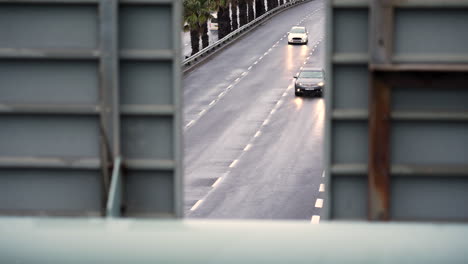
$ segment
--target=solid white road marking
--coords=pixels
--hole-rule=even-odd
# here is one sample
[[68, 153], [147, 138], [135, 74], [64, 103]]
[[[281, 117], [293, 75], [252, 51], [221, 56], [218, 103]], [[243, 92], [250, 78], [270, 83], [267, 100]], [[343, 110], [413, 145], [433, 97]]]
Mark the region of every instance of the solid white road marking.
[[220, 183], [223, 177], [219, 177], [212, 185], [213, 189], [214, 188], [219, 184], [219, 181]]
[[323, 199], [317, 199], [315, 205], [316, 208], [322, 208], [323, 206]]
[[248, 151], [252, 146], [252, 144], [250, 144], [246, 145], [246, 147], [242, 150], [244, 151]]
[[192, 211], [196, 210], [203, 201], [204, 200], [198, 200], [192, 207], [190, 210]]
[[257, 131], [255, 135], [254, 134], [254, 138], [259, 137], [261, 135], [261, 131]]
[[229, 166], [229, 168], [232, 168], [236, 166], [238, 162], [237, 158], [236, 160], [233, 161]]
[[320, 192], [324, 192], [325, 190], [325, 185], [324, 184], [320, 184], [319, 191]]
[[320, 216], [318, 215], [313, 215], [311, 219], [311, 223], [314, 224], [319, 224], [320, 220]]

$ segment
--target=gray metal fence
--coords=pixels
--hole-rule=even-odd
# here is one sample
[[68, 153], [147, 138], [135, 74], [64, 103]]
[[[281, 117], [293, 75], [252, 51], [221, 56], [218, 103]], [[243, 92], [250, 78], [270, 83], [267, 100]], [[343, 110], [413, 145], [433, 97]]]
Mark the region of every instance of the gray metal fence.
[[[326, 156], [328, 181], [331, 186], [327, 206], [328, 218], [352, 220], [379, 219], [379, 215], [373, 214], [376, 206], [392, 220], [452, 220], [459, 221], [468, 219], [468, 129], [468, 44], [468, 1], [379, 1], [336, 0], [329, 1], [327, 27], [328, 87], [326, 97], [327, 106], [326, 131]], [[384, 101], [388, 108], [383, 110], [375, 91], [375, 80], [389, 88]], [[368, 117], [379, 115], [374, 112], [389, 111], [373, 121]]]
[[[180, 77], [180, 43], [181, 1], [163, 0], [0, 0], [0, 214], [27, 215], [104, 215], [107, 202], [113, 205], [113, 215], [136, 216], [182, 216], [182, 175]], [[119, 158], [123, 162], [117, 167], [113, 165]], [[112, 193], [112, 200], [108, 201], [108, 192]]]

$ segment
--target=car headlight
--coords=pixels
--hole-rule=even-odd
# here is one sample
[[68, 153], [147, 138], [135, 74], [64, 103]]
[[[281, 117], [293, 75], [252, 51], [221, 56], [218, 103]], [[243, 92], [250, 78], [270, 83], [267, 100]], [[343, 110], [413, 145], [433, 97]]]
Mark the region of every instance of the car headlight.
[[303, 86], [303, 83], [297, 83], [298, 86]]
[[316, 85], [323, 87], [321, 86], [324, 86], [324, 82], [321, 82]]

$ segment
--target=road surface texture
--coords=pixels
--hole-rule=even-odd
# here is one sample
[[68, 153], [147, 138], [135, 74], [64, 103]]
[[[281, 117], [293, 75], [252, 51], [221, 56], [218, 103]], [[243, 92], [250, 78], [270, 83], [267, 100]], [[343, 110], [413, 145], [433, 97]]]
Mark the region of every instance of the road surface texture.
[[[185, 215], [189, 218], [234, 219], [292, 219], [318, 222], [324, 194], [322, 156], [325, 103], [323, 98], [294, 97], [293, 76], [305, 65], [324, 67], [324, 32], [325, 14], [323, 1], [315, 0], [290, 9], [274, 17], [188, 74], [184, 75], [185, 155]], [[294, 25], [306, 26], [309, 31], [309, 45], [288, 45], [286, 34]]]

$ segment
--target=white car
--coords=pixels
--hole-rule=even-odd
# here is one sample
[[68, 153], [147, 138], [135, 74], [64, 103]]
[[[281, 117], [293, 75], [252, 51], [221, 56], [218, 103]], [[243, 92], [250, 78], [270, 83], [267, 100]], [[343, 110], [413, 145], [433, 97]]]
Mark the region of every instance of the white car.
[[308, 32], [306, 28], [304, 27], [294, 26], [288, 33], [288, 44], [296, 44], [294, 43], [303, 44], [307, 44], [308, 42]]

